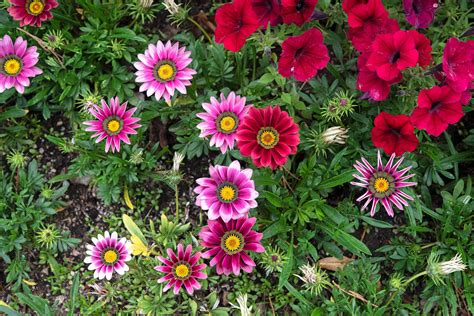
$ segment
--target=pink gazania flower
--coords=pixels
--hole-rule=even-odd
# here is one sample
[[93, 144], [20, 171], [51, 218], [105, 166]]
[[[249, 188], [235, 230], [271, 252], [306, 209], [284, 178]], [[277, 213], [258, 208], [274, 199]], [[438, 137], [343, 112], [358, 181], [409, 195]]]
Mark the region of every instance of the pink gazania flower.
[[118, 97], [110, 98], [110, 107], [105, 100], [101, 100], [102, 108], [95, 105], [88, 110], [97, 120], [83, 122], [88, 126], [85, 130], [91, 132], [96, 132], [91, 138], [97, 137], [96, 144], [106, 138], [105, 152], [108, 152], [111, 147], [112, 152], [120, 152], [120, 140], [127, 144], [130, 144], [130, 140], [127, 135], [130, 134], [136, 134], [138, 133], [134, 130], [142, 126], [140, 124], [136, 124], [141, 118], [132, 117], [137, 108], [132, 108], [126, 111], [128, 101], [120, 105]]
[[393, 203], [399, 210], [403, 210], [403, 205], [408, 206], [407, 200], [414, 200], [411, 196], [402, 191], [401, 188], [406, 187], [415, 186], [417, 182], [407, 182], [414, 174], [404, 175], [412, 168], [410, 166], [399, 171], [397, 170], [401, 164], [404, 158], [402, 156], [394, 165], [395, 153], [391, 155], [389, 160], [385, 166], [383, 165], [380, 152], [380, 150], [377, 155], [377, 166], [376, 170], [365, 158], [362, 158], [362, 162], [356, 161], [355, 168], [359, 173], [352, 175], [361, 182], [351, 182], [352, 185], [361, 187], [366, 189], [365, 193], [357, 199], [357, 203], [367, 199], [361, 210], [365, 210], [372, 201], [370, 215], [374, 216], [377, 205], [380, 202], [389, 216], [394, 217], [394, 212], [392, 206]]
[[407, 21], [416, 28], [427, 28], [432, 22], [434, 18], [435, 12], [438, 7], [438, 0], [403, 0], [403, 7]]
[[315, 28], [312, 28], [298, 36], [288, 37], [282, 44], [282, 51], [278, 63], [278, 72], [283, 76], [287, 78], [292, 76], [299, 81], [306, 81], [316, 76], [318, 70], [325, 68], [330, 59], [329, 57], [327, 48], [324, 44], [324, 39], [321, 31]]
[[18, 93], [23, 94], [24, 92], [24, 88], [30, 86], [30, 79], [42, 73], [42, 70], [35, 66], [37, 64], [39, 55], [35, 46], [27, 47], [27, 41], [20, 37], [16, 38], [15, 43], [13, 43], [9, 35], [4, 35], [4, 37], [0, 39], [0, 93], [4, 92], [7, 89], [14, 87]]
[[20, 21], [20, 26], [22, 27], [26, 25], [36, 26], [41, 27], [42, 22], [54, 18], [50, 10], [55, 8], [59, 5], [57, 1], [53, 0], [8, 0], [13, 5], [7, 9], [7, 10], [14, 20]]
[[196, 73], [195, 70], [187, 67], [193, 60], [190, 58], [191, 52], [184, 47], [179, 48], [179, 43], [172, 44], [169, 40], [165, 45], [159, 40], [156, 45], [150, 44], [143, 54], [138, 54], [139, 62], [134, 62], [134, 67], [137, 69], [135, 82], [142, 83], [139, 89], [140, 93], [146, 91], [148, 98], [154, 94], [158, 102], [162, 97], [169, 103], [176, 90], [183, 94], [187, 94], [186, 86], [192, 85], [190, 81]]
[[442, 68], [446, 76], [446, 83], [455, 91], [461, 93], [468, 89], [474, 79], [474, 40], [470, 40], [463, 42], [455, 38], [450, 38], [447, 42], [443, 52]]
[[289, 155], [294, 155], [297, 151], [297, 147], [300, 142], [299, 131], [299, 127], [288, 113], [281, 110], [279, 106], [268, 106], [263, 109], [250, 108], [249, 112], [237, 130], [237, 145], [242, 155], [246, 157], [251, 157], [255, 166], [260, 167], [269, 167], [272, 169], [282, 166], [286, 163]]
[[221, 220], [208, 220], [208, 225], [202, 228], [199, 234], [201, 241], [201, 246], [210, 249], [202, 254], [203, 258], [213, 258], [210, 262], [210, 266], [216, 266], [216, 270], [218, 274], [230, 275], [232, 273], [239, 275], [241, 269], [247, 273], [251, 273], [256, 264], [248, 254], [248, 252], [254, 252], [261, 253], [266, 251], [260, 242], [264, 234], [253, 231], [252, 228], [257, 220], [255, 218], [241, 218], [236, 220], [232, 220], [226, 223]]
[[212, 97], [210, 98], [211, 103], [203, 103], [202, 106], [206, 112], [196, 114], [196, 116], [204, 120], [196, 126], [201, 130], [200, 137], [206, 137], [212, 135], [209, 145], [219, 147], [222, 153], [226, 153], [227, 149], [231, 149], [234, 147], [236, 136], [236, 131], [240, 123], [247, 113], [250, 106], [253, 105], [245, 106], [246, 98], [238, 96], [233, 91], [226, 98], [222, 92], [219, 101]]
[[455, 92], [448, 86], [435, 86], [430, 89], [421, 90], [418, 96], [418, 105], [414, 110], [411, 116], [411, 121], [416, 128], [426, 130], [427, 133], [436, 137], [446, 130], [449, 124], [455, 124], [462, 118], [464, 114], [461, 101], [461, 94]]
[[413, 33], [406, 31], [398, 31], [394, 33], [378, 35], [373, 43], [371, 52], [366, 65], [369, 70], [377, 72], [377, 76], [386, 81], [392, 81], [400, 75], [401, 71], [407, 68], [416, 66], [419, 57], [419, 53], [416, 48]]
[[200, 178], [195, 181], [200, 185], [193, 190], [198, 194], [196, 201], [196, 205], [200, 206], [203, 210], [209, 210], [208, 215], [209, 219], [214, 220], [220, 217], [226, 223], [233, 219], [237, 219], [242, 217], [246, 217], [250, 209], [258, 206], [255, 200], [259, 195], [255, 188], [254, 180], [251, 180], [252, 173], [252, 169], [241, 169], [239, 161], [233, 161], [228, 167], [219, 165], [211, 166], [209, 170], [211, 178]]
[[89, 244], [85, 247], [87, 248], [86, 254], [88, 255], [84, 260], [84, 262], [90, 264], [88, 267], [89, 270], [94, 270], [94, 277], [100, 279], [105, 279], [110, 280], [114, 271], [120, 275], [122, 275], [130, 269], [125, 262], [131, 260], [131, 242], [123, 238], [119, 239], [116, 232], [110, 234], [107, 230], [103, 236], [99, 234], [97, 238], [92, 238], [93, 245]]
[[172, 249], [168, 248], [167, 251], [169, 258], [165, 258], [159, 255], [157, 259], [165, 265], [154, 267], [155, 270], [167, 274], [158, 280], [158, 283], [168, 282], [163, 289], [164, 292], [174, 286], [173, 293], [177, 295], [181, 287], [184, 286], [189, 295], [193, 295], [194, 289], [199, 290], [201, 286], [197, 279], [206, 279], [208, 275], [200, 271], [205, 269], [207, 265], [205, 264], [197, 264], [201, 256], [201, 252], [196, 252], [193, 256], [192, 251], [192, 245], [188, 245], [184, 252], [182, 244], [178, 244], [177, 256]]

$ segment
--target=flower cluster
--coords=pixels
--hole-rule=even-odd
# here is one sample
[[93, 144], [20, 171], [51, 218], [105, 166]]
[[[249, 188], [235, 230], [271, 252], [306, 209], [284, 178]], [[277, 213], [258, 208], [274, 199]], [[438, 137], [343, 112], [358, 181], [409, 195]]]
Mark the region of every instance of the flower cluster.
[[[275, 26], [281, 23], [301, 25], [310, 20], [318, 0], [234, 0], [233, 2], [222, 5], [217, 11], [216, 16], [217, 27], [215, 33], [216, 42], [223, 44], [226, 49], [235, 52], [239, 51], [245, 44], [247, 39], [260, 27]], [[318, 29], [312, 28], [300, 35], [288, 37], [282, 44], [282, 51], [278, 65], [279, 73], [286, 78], [293, 77], [299, 81], [306, 81], [316, 76], [318, 70], [325, 68], [329, 60], [328, 50], [324, 43], [323, 35]]]
[[400, 29], [396, 20], [390, 18], [381, 0], [356, 1], [352, 0], [344, 0], [343, 9], [347, 13], [349, 26], [348, 37], [356, 49], [361, 53], [357, 62], [358, 69], [357, 88], [365, 94], [367, 98], [376, 101], [382, 101], [387, 99], [392, 85], [399, 83], [403, 80], [402, 70], [418, 65], [422, 67], [431, 64], [431, 42], [426, 36], [414, 30], [406, 31]]

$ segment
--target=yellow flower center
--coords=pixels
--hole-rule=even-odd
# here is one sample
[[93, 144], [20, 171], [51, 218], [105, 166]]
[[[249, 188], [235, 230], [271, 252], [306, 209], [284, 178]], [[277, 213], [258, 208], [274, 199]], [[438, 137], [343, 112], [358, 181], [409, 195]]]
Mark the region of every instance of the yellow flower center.
[[4, 70], [7, 74], [12, 76], [15, 75], [16, 75], [20, 72], [21, 68], [21, 63], [17, 59], [11, 58], [6, 61], [3, 66]]
[[34, 0], [30, 2], [28, 6], [29, 12], [33, 15], [38, 15], [42, 13], [44, 9], [44, 5], [43, 2], [36, 0]]
[[113, 133], [117, 132], [120, 128], [120, 122], [116, 120], [113, 119], [108, 122], [107, 127], [108, 130]]
[[115, 263], [118, 257], [118, 256], [116, 251], [112, 250], [109, 250], [105, 252], [103, 257], [105, 262], [105, 263], [110, 264]]
[[165, 80], [165, 81], [171, 79], [174, 75], [175, 71], [173, 67], [171, 65], [167, 64], [163, 64], [161, 65], [160, 65], [157, 71], [157, 73], [160, 79]]
[[176, 276], [178, 276], [180, 278], [184, 278], [188, 276], [189, 272], [189, 268], [184, 264], [179, 264], [181, 265], [176, 266], [175, 271]]
[[226, 116], [222, 118], [220, 122], [220, 129], [226, 132], [230, 132], [231, 131], [235, 128], [236, 122], [234, 118], [230, 116]]
[[234, 188], [230, 186], [226, 185], [220, 189], [219, 194], [222, 200], [227, 201], [231, 201], [235, 198], [236, 194], [236, 192]]
[[229, 235], [225, 240], [225, 245], [228, 250], [233, 251], [238, 250], [241, 244], [241, 243], [240, 239], [237, 236], [233, 235]]
[[268, 146], [272, 145], [275, 141], [276, 139], [275, 135], [272, 132], [268, 131], [263, 133], [262, 132], [261, 139], [260, 137], [261, 142], [267, 146]]
[[390, 185], [389, 184], [388, 180], [384, 178], [376, 178], [374, 185], [374, 189], [379, 193], [384, 193], [387, 191], [388, 191]]

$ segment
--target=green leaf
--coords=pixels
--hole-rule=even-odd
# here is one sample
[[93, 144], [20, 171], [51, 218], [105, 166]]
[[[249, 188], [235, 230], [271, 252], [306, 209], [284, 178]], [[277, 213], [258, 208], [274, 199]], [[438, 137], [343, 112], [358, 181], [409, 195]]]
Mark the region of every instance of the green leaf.
[[284, 266], [283, 266], [281, 274], [280, 273], [278, 288], [281, 289], [286, 284], [288, 279], [291, 274], [293, 267], [293, 243], [294, 237], [292, 233], [291, 240], [291, 241], [288, 247], [287, 255], [288, 259]]
[[263, 239], [266, 239], [274, 236], [281, 233], [287, 232], [289, 228], [284, 218], [280, 218], [279, 220], [273, 223], [266, 228], [263, 232]]
[[283, 205], [283, 201], [280, 197], [273, 193], [268, 191], [265, 191], [261, 192], [260, 196], [265, 198], [273, 205], [277, 207], [281, 207]]
[[14, 107], [16, 108], [10, 108], [5, 111], [0, 113], [0, 121], [1, 121], [13, 118], [17, 118], [25, 116], [28, 112], [28, 110], [18, 108]]
[[353, 178], [352, 174], [355, 172], [352, 170], [347, 170], [347, 171], [337, 175], [331, 178], [323, 180], [317, 187], [317, 189], [322, 190], [323, 190], [335, 187], [348, 182], [352, 180]]
[[336, 227], [328, 227], [320, 225], [318, 226], [327, 234], [337, 242], [344, 247], [349, 251], [359, 256], [363, 253], [368, 255], [372, 255], [370, 251], [366, 245], [358, 239]]
[[122, 219], [125, 226], [129, 233], [136, 236], [142, 241], [144, 245], [148, 245], [148, 244], [143, 234], [140, 229], [135, 223], [132, 219], [131, 217], [126, 214], [123, 214]]
[[345, 221], [347, 218], [343, 215], [336, 209], [326, 204], [323, 204], [319, 206], [320, 208], [328, 218], [330, 218], [334, 223], [338, 225]]
[[74, 278], [70, 291], [70, 296], [69, 307], [68, 316], [73, 316], [76, 306], [77, 297], [79, 289], [79, 280], [80, 276], [79, 272], [76, 272]]
[[285, 282], [284, 286], [290, 293], [304, 304], [308, 306], [312, 306], [312, 304], [296, 289], [288, 282]]
[[362, 216], [361, 215], [362, 220], [369, 224], [369, 225], [380, 228], [393, 228], [393, 225], [389, 223], [371, 218], [372, 217]]

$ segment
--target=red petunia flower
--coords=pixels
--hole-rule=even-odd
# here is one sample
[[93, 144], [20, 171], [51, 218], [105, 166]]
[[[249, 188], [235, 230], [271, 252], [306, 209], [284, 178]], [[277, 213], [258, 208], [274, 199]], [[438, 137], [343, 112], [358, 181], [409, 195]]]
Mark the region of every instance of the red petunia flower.
[[416, 28], [427, 28], [432, 22], [434, 18], [435, 12], [438, 7], [438, 0], [403, 0], [403, 6], [406, 18], [409, 23]]
[[367, 4], [369, 0], [343, 0], [342, 3], [342, 7], [344, 12], [348, 13], [351, 9], [357, 5], [362, 4]]
[[235, 52], [239, 51], [245, 43], [248, 37], [256, 31], [259, 26], [259, 21], [257, 16], [253, 10], [250, 0], [235, 0], [231, 3], [228, 3], [223, 5], [217, 10], [215, 18], [217, 26], [215, 32], [215, 38], [217, 43], [222, 43], [226, 49]]
[[418, 32], [414, 30], [411, 30], [407, 31], [412, 37], [414, 41], [416, 50], [419, 52], [418, 64], [422, 67], [430, 65], [432, 59], [431, 50], [432, 52], [431, 42], [425, 35]]
[[443, 54], [442, 68], [446, 75], [446, 83], [455, 91], [460, 93], [467, 90], [474, 79], [474, 40], [470, 40], [466, 42], [462, 42], [455, 38], [450, 38], [447, 42]]
[[325, 68], [329, 60], [328, 51], [323, 42], [324, 41], [322, 33], [317, 28], [311, 28], [300, 36], [288, 37], [282, 44], [282, 52], [278, 64], [278, 70], [281, 75], [288, 78], [292, 76], [299, 81], [305, 81], [310, 79], [315, 76], [319, 70]]
[[280, 0], [251, 0], [252, 6], [254, 11], [258, 17], [260, 26], [266, 28], [269, 22], [271, 26], [276, 26], [282, 22], [282, 18], [280, 14], [281, 9]]
[[391, 88], [391, 85], [400, 82], [403, 78], [401, 73], [394, 79], [390, 81], [386, 81], [378, 77], [377, 72], [367, 69], [366, 63], [370, 53], [364, 53], [359, 56], [357, 63], [359, 72], [358, 71], [357, 84], [357, 89], [368, 94], [370, 98], [375, 101], [381, 101], [386, 100], [388, 96]]
[[285, 164], [288, 156], [296, 153], [298, 145], [300, 141], [299, 134], [299, 127], [288, 114], [287, 112], [281, 110], [279, 106], [274, 107], [268, 106], [262, 109], [251, 108], [248, 114], [238, 128], [237, 133], [237, 145], [242, 155], [247, 157], [251, 157], [254, 164], [258, 167], [269, 167], [274, 169]]
[[385, 153], [389, 155], [393, 153], [398, 156], [399, 156], [406, 152], [412, 152], [418, 147], [419, 142], [414, 132], [414, 128], [408, 116], [404, 115], [392, 115], [382, 111], [374, 120], [374, 127], [371, 132], [372, 136], [372, 141], [375, 147], [383, 149]]
[[375, 39], [379, 34], [384, 34], [393, 33], [400, 30], [397, 20], [389, 18], [386, 19], [379, 22], [381, 23], [365, 23], [363, 26], [355, 28], [349, 28], [348, 33], [348, 38], [352, 43], [355, 49], [361, 52], [366, 52], [370, 50]]
[[388, 81], [392, 80], [398, 77], [403, 69], [414, 66], [418, 63], [419, 54], [416, 48], [413, 34], [406, 31], [398, 31], [391, 34], [378, 35], [372, 46], [372, 51], [367, 61], [367, 66], [369, 70], [376, 71], [378, 76], [382, 79]]
[[416, 128], [426, 130], [427, 133], [434, 136], [439, 136], [442, 132], [446, 130], [449, 124], [454, 124], [458, 122], [464, 114], [462, 108], [461, 99], [461, 95], [457, 93], [447, 86], [435, 86], [430, 89], [421, 90], [418, 96], [418, 105], [414, 110], [411, 116], [411, 120]]
[[54, 18], [50, 10], [55, 8], [59, 5], [57, 1], [53, 0], [8, 0], [13, 5], [7, 9], [7, 10], [14, 20], [20, 21], [20, 27], [28, 25], [41, 27], [42, 22]]
[[308, 21], [313, 13], [318, 0], [281, 0], [281, 15], [285, 24], [291, 24], [293, 23], [299, 26], [303, 25], [304, 23]]
[[381, 24], [388, 18], [388, 13], [380, 0], [368, 0], [366, 4], [359, 4], [354, 6], [347, 12], [348, 16], [348, 23], [350, 27], [354, 28], [363, 26], [368, 23], [376, 25]]

